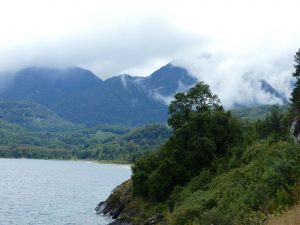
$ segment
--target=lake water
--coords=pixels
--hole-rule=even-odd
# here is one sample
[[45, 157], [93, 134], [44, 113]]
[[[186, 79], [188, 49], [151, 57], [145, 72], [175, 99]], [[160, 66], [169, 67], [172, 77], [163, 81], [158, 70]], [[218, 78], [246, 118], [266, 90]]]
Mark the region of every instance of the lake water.
[[105, 225], [111, 220], [96, 214], [94, 209], [100, 201], [104, 201], [115, 187], [130, 177], [131, 173], [129, 166], [121, 165], [100, 164], [78, 161], [33, 160], [27, 159], [0, 159], [0, 225]]

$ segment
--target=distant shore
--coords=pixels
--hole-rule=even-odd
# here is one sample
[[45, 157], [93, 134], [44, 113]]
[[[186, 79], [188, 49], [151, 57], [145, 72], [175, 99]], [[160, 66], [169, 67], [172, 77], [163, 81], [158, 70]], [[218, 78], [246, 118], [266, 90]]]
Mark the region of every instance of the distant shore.
[[31, 158], [21, 157], [17, 158], [9, 157], [0, 157], [0, 159], [22, 159], [39, 160], [45, 160], [62, 161], [74, 161], [89, 162], [99, 164], [109, 164], [122, 165], [131, 166], [132, 164], [133, 163], [128, 163], [123, 161], [119, 161], [101, 160], [95, 160], [83, 159], [79, 159], [73, 158], [69, 159], [49, 158]]

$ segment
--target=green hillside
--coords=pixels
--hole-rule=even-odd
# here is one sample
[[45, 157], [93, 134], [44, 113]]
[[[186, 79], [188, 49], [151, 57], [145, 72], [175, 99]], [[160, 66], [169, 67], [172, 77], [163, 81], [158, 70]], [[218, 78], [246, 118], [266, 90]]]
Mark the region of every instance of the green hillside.
[[[243, 119], [248, 119], [254, 121], [258, 119], [262, 119], [265, 118], [270, 111], [272, 107], [272, 105], [259, 105], [261, 106], [245, 107], [241, 107], [235, 108], [231, 110], [232, 114], [237, 116]], [[282, 109], [283, 110], [288, 110], [288, 105], [284, 105], [279, 107]]]
[[18, 145], [35, 144], [40, 144], [41, 142], [41, 140], [27, 132], [26, 131], [26, 130], [20, 127], [14, 125], [2, 120], [0, 120], [0, 144], [3, 145]]
[[73, 130], [79, 128], [79, 126], [65, 121], [58, 116], [53, 112], [45, 107], [33, 102], [27, 101], [10, 102], [6, 102], [2, 101], [0, 104], [0, 119], [16, 125], [18, 125], [30, 131], [42, 131], [46, 132], [63, 131]]
[[174, 132], [165, 144], [157, 150], [137, 160], [132, 167], [133, 174], [132, 179], [118, 187], [112, 194], [105, 203], [100, 204], [96, 209], [100, 213], [109, 214], [117, 218], [119, 223], [130, 223], [135, 225], [146, 224], [197, 225], [238, 225], [243, 224], [255, 225], [264, 224], [270, 215], [279, 213], [296, 203], [299, 199], [300, 161], [300, 147], [292, 143], [288, 134], [290, 113], [278, 106], [272, 106], [263, 118], [256, 121], [242, 119], [223, 109], [217, 97], [210, 92], [208, 85], [199, 82], [195, 87], [191, 88], [189, 92], [176, 94], [169, 107], [170, 117], [168, 121]]
[[[98, 76], [87, 70], [78, 67], [74, 67], [62, 69], [55, 69], [36, 67], [31, 67], [23, 69], [10, 76], [10, 81], [0, 93], [0, 100], [5, 101], [29, 101], [37, 103], [46, 107], [54, 112], [62, 118], [73, 123], [83, 124], [91, 127], [100, 124], [118, 124], [130, 126], [140, 126], [152, 123], [165, 123], [167, 118], [167, 106], [163, 100], [173, 95], [178, 91], [195, 83], [196, 79], [191, 76], [188, 71], [180, 67], [169, 64], [159, 69], [147, 77], [135, 77], [128, 75], [118, 75], [103, 81]], [[40, 123], [39, 119], [36, 123]]]
[[[16, 107], [13, 109], [19, 109], [13, 114], [11, 113], [5, 118], [10, 119], [17, 115], [21, 115], [20, 119], [12, 121], [16, 124], [9, 123], [0, 119], [0, 157], [10, 157], [15, 158], [24, 157], [29, 158], [62, 159], [86, 159], [104, 161], [117, 161], [125, 163], [133, 162], [139, 157], [162, 145], [171, 134], [171, 130], [167, 126], [155, 124], [137, 128], [126, 127], [114, 125], [100, 125], [90, 128], [84, 128], [70, 124], [60, 119], [56, 116], [52, 114], [48, 115], [46, 110], [46, 116], [44, 120], [49, 123], [35, 125], [31, 120], [32, 116], [31, 111], [22, 111], [23, 107]], [[41, 112], [37, 111], [36, 115], [41, 116]], [[52, 119], [55, 119], [51, 125]]]

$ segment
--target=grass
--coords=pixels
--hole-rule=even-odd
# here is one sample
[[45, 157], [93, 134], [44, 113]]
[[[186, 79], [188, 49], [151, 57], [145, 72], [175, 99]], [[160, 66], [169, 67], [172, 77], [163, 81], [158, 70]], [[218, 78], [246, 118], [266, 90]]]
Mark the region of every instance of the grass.
[[300, 225], [300, 204], [297, 205], [285, 211], [280, 217], [276, 216], [275, 217], [271, 217], [267, 225]]

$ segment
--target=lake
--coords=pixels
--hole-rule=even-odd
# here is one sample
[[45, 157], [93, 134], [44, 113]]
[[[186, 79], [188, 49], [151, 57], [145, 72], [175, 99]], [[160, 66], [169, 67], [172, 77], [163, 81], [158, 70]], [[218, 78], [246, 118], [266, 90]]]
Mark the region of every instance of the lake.
[[98, 164], [89, 162], [79, 161], [34, 160], [28, 159], [0, 159], [0, 225], [7, 225], [106, 225], [111, 219], [96, 215], [94, 209], [100, 201], [104, 201], [115, 187], [129, 178], [131, 174], [130, 167], [126, 165]]

